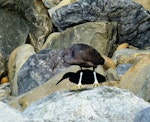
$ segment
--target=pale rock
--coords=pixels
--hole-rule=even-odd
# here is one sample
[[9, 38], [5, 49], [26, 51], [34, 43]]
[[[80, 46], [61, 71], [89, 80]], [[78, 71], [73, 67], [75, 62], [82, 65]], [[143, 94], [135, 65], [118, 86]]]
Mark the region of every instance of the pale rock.
[[120, 87], [126, 89], [127, 89], [133, 92], [133, 93], [147, 101], [149, 101], [150, 99], [150, 93], [149, 95], [150, 91], [150, 54], [146, 56], [141, 59], [138, 63], [133, 66], [125, 73], [121, 79], [120, 83]]
[[59, 32], [51, 34], [47, 39], [42, 49], [48, 48], [53, 49], [60, 50], [64, 48], [69, 47], [74, 44], [77, 43], [82, 43], [87, 44], [95, 48], [96, 49], [102, 54], [108, 55], [110, 52], [114, 43], [115, 43], [116, 39], [116, 23], [104, 22], [89, 22], [87, 23], [78, 25], [68, 29], [67, 30], [60, 33]]
[[9, 100], [11, 92], [10, 87], [10, 83], [3, 83], [5, 84], [1, 84], [0, 87], [0, 101], [7, 102]]
[[106, 72], [106, 76], [108, 81], [119, 81], [120, 79], [116, 71], [117, 70], [113, 68], [109, 68]]
[[149, 106], [150, 106], [150, 104], [139, 98], [132, 93], [126, 90], [121, 89], [113, 87], [97, 87], [99, 88], [88, 89], [84, 89], [68, 91], [63, 91], [57, 92], [42, 99], [38, 101], [33, 103], [27, 108], [23, 111], [23, 115], [28, 117], [32, 120], [34, 121], [38, 120], [42, 121], [65, 122], [73, 121], [80, 122], [86, 121], [87, 122], [133, 122], [135, 115], [141, 110]]
[[[60, 3], [58, 5], [54, 6], [51, 8], [52, 5], [53, 5], [54, 3], [53, 4], [48, 4], [48, 5], [50, 5], [50, 6], [46, 6], [50, 8], [48, 11], [51, 18], [53, 13], [58, 9], [64, 6], [71, 4], [77, 1], [79, 1], [79, 0], [63, 0], [58, 2], [58, 0], [55, 0], [57, 3]], [[54, 1], [54, 0], [49, 0], [50, 3], [53, 3], [51, 1]], [[45, 0], [46, 1], [46, 0]], [[48, 1], [48, 0], [47, 1]], [[47, 4], [46, 5], [47, 5]]]
[[1, 109], [0, 116], [0, 122], [26, 122], [30, 120], [28, 118], [23, 116], [22, 113], [15, 109], [0, 101], [0, 111]]
[[150, 50], [141, 50], [127, 49], [123, 49], [119, 50], [116, 50], [113, 55], [111, 59], [115, 62], [116, 65], [123, 64], [135, 64], [141, 59], [145, 56], [150, 54]]
[[8, 65], [9, 79], [11, 83], [12, 96], [13, 95], [17, 95], [18, 89], [17, 80], [17, 76], [20, 69], [23, 65], [28, 59], [29, 57], [35, 53], [33, 46], [32, 46], [28, 44], [23, 44], [25, 45], [20, 46], [14, 50], [11, 54], [9, 58]]

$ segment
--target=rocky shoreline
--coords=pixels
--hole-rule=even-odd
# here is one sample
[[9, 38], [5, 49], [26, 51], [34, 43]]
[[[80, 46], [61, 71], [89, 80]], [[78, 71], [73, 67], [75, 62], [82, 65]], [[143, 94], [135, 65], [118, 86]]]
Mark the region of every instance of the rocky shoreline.
[[[150, 121], [150, 94], [149, 96], [150, 82], [150, 12], [142, 7], [144, 6], [131, 0], [57, 0], [44, 0], [40, 1], [36, 0], [28, 0], [24, 1], [16, 0], [0, 0], [0, 11], [1, 15], [0, 20], [0, 82], [0, 107], [1, 111], [0, 116], [2, 122], [8, 121], [21, 122], [48, 121], [59, 122], [78, 121], [95, 122], [99, 121], [118, 122], [146, 122]], [[79, 73], [80, 67], [74, 66], [66, 65], [58, 54], [63, 49], [76, 43], [83, 43], [93, 47], [102, 54], [106, 62], [105, 66], [98, 66], [95, 71], [96, 71], [100, 85], [94, 89], [92, 86], [92, 77], [91, 69], [84, 69], [84, 73], [83, 82], [85, 82], [84, 87], [80, 89], [74, 89], [76, 86], [76, 79], [79, 79]], [[64, 78], [60, 84], [56, 85], [57, 82], [66, 75], [68, 78]], [[74, 75], [67, 75], [71, 73]]]

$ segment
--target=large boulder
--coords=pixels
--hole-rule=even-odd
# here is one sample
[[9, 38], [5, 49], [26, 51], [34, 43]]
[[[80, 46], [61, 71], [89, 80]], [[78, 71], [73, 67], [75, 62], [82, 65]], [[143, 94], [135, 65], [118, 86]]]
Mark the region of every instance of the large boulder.
[[29, 57], [29, 59], [24, 63], [20, 69], [17, 74], [17, 89], [16, 95], [19, 95], [25, 93], [30, 90], [36, 87], [41, 85], [47, 81], [51, 78], [56, 74], [68, 67], [67, 65], [64, 65], [62, 58], [58, 55], [59, 53], [59, 51], [48, 49], [47, 50], [43, 50]]
[[23, 65], [28, 59], [29, 57], [35, 53], [33, 46], [32, 46], [29, 44], [26, 44], [22, 45], [18, 47], [14, 50], [12, 52], [9, 57], [8, 64], [8, 74], [11, 84], [11, 91], [12, 95], [17, 95], [18, 91], [18, 87], [17, 80], [18, 73], [20, 69]]
[[117, 0], [80, 0], [76, 2], [58, 9], [54, 12], [52, 16], [52, 20], [54, 24], [58, 29], [59, 30], [63, 30], [69, 27], [79, 24], [91, 21], [91, 22], [96, 21], [101, 21], [118, 22], [118, 43], [128, 42], [128, 43], [138, 47], [142, 49], [146, 48], [150, 48], [150, 13], [146, 10], [139, 4], [134, 2], [131, 0], [121, 0], [123, 1]]
[[144, 57], [136, 64], [129, 69], [121, 79], [120, 83], [120, 87], [123, 88], [127, 89], [131, 91], [137, 95], [138, 96], [142, 98], [147, 101], [150, 101], [150, 94], [149, 96], [150, 88], [150, 54]]
[[42, 49], [48, 48], [58, 50], [60, 50], [64, 48], [69, 47], [72, 45], [76, 43], [82, 43], [87, 44], [95, 48], [99, 52], [102, 54], [108, 55], [111, 51], [114, 43], [116, 42], [117, 28], [117, 24], [114, 22], [89, 22], [87, 23], [81, 24], [68, 29], [67, 30], [60, 33], [59, 32], [55, 33], [52, 33], [47, 39]]
[[[10, 12], [7, 10], [0, 9], [0, 16], [1, 14], [0, 19], [0, 49], [5, 56], [9, 55], [14, 49], [20, 45], [25, 43], [29, 33], [29, 28], [27, 24], [24, 19], [22, 19], [19, 15], [18, 16], [15, 12], [11, 11]], [[1, 6], [1, 1], [0, 4]]]
[[2, 102], [0, 102], [0, 111], [1, 109], [0, 116], [0, 121], [3, 122], [13, 122], [11, 121], [16, 122], [22, 122], [29, 121], [29, 119], [28, 118], [23, 116], [22, 113], [17, 110], [16, 110], [13, 108]]
[[12, 50], [13, 50], [20, 45], [26, 43], [33, 43], [31, 44], [35, 47], [36, 51], [40, 49], [42, 46], [47, 36], [52, 30], [52, 23], [48, 15], [47, 11], [44, 6], [42, 2], [43, 1], [33, 0], [1, 0], [0, 3], [0, 38], [0, 49], [6, 54], [10, 54]]
[[149, 106], [150, 104], [139, 98], [135, 96], [135, 95], [128, 91], [113, 87], [97, 87], [99, 88], [89, 89], [83, 89], [72, 91], [65, 91], [57, 92], [31, 104], [22, 114], [28, 117], [32, 120], [45, 121], [43, 120], [56, 122], [60, 121], [64, 122], [73, 121], [81, 121], [92, 122], [90, 121], [96, 122], [100, 121], [105, 122], [133, 122], [135, 115], [141, 110]]

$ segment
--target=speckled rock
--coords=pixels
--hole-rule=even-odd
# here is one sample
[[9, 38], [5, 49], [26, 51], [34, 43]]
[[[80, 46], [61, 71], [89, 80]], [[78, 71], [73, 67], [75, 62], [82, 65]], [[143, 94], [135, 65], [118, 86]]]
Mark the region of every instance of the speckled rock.
[[42, 99], [36, 102], [31, 104], [22, 114], [28, 117], [32, 120], [38, 120], [42, 121], [44, 120], [56, 122], [60, 121], [63, 122], [75, 121], [78, 122], [84, 121], [89, 122], [96, 122], [100, 121], [105, 122], [133, 122], [134, 118], [138, 111], [139, 111], [149, 106], [150, 104], [137, 97], [129, 91], [111, 87], [97, 87], [99, 88], [89, 89], [83, 89], [72, 91], [65, 91], [57, 92]]

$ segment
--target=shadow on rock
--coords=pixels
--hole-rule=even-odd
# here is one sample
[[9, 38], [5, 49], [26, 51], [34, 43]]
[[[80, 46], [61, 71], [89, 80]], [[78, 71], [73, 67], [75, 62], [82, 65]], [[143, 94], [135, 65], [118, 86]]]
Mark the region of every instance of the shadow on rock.
[[[63, 77], [58, 81], [56, 85], [60, 83], [62, 81], [67, 78], [69, 78], [70, 81], [74, 83], [78, 84], [81, 70], [79, 70], [79, 71], [75, 73], [73, 72], [69, 72], [63, 75]], [[94, 82], [94, 78], [93, 71], [91, 70], [82, 70], [83, 74], [82, 79], [81, 83], [82, 81], [82, 84], [93, 84]], [[106, 78], [102, 75], [96, 72], [97, 79], [99, 83], [107, 81], [106, 80]]]

